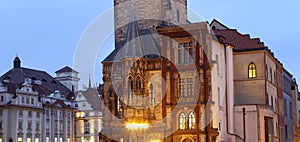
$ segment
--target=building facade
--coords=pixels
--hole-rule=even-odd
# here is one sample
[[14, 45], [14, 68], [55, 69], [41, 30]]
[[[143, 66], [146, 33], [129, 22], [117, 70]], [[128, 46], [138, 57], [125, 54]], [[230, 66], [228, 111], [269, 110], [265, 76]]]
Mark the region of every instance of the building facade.
[[54, 78], [47, 73], [42, 71], [21, 67], [21, 61], [17, 56], [14, 61], [14, 68], [9, 71], [0, 77], [0, 96], [1, 100], [0, 105], [0, 141], [17, 142], [42, 142], [72, 142], [74, 139], [74, 111], [75, 107], [74, 102], [75, 97], [73, 92], [67, 88]]
[[75, 141], [78, 142], [99, 142], [99, 134], [101, 130], [102, 126], [102, 111], [101, 100], [99, 94], [100, 94], [98, 90], [94, 88], [88, 88], [87, 90], [83, 91], [78, 91], [76, 94], [76, 98], [75, 100], [77, 107], [75, 119], [75, 124], [76, 128], [75, 135]]

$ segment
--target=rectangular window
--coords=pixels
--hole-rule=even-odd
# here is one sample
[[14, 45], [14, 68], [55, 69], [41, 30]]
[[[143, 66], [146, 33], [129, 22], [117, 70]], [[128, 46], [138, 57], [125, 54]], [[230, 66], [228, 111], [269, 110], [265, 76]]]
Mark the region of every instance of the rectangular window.
[[36, 124], [36, 131], [39, 131], [40, 129], [40, 123], [38, 121]]
[[292, 111], [292, 104], [293, 103], [289, 102], [289, 110], [291, 120], [292, 118], [292, 114], [293, 116]]
[[46, 137], [46, 142], [50, 142], [49, 137]]
[[27, 97], [26, 100], [26, 104], [30, 104], [30, 98]]
[[0, 110], [0, 116], [4, 115], [3, 114], [3, 110], [1, 108]]
[[35, 142], [39, 142], [39, 138], [35, 138]]
[[183, 97], [190, 97], [194, 96], [194, 79], [192, 78], [182, 78], [184, 79], [180, 79], [180, 85], [179, 83], [180, 87], [179, 85], [180, 91], [180, 96]]
[[1, 100], [0, 101], [3, 102], [4, 102], [4, 96], [1, 96]]
[[194, 52], [194, 48], [193, 50], [194, 44], [193, 42], [185, 42], [183, 43], [179, 43], [178, 46], [178, 63], [181, 64], [189, 64], [194, 62], [193, 60]]
[[39, 118], [40, 117], [40, 113], [38, 112], [36, 112], [36, 117]]
[[25, 101], [25, 98], [23, 97], [22, 96], [21, 101], [24, 105]]
[[0, 120], [0, 129], [2, 129], [3, 128], [2, 123]]
[[58, 140], [56, 136], [54, 139], [55, 142], [58, 142]]
[[19, 110], [19, 116], [23, 116], [23, 110]]
[[31, 98], [31, 104], [34, 104], [34, 98]]
[[28, 111], [28, 117], [32, 117], [32, 111]]
[[23, 138], [22, 137], [18, 137], [17, 142], [23, 142]]
[[32, 129], [32, 123], [30, 122], [28, 122], [28, 125], [27, 130], [31, 131]]
[[67, 142], [71, 142], [70, 138], [67, 138]]
[[31, 138], [27, 138], [27, 142], [31, 142]]
[[0, 138], [0, 142], [3, 142], [3, 140], [4, 139]]
[[22, 129], [24, 127], [22, 125], [24, 124], [21, 122], [19, 122], [18, 125], [18, 129]]

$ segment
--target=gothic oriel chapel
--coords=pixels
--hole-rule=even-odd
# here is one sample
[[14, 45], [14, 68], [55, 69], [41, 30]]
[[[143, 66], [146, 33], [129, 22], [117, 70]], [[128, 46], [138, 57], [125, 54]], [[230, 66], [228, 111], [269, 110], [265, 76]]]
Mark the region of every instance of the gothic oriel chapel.
[[[105, 107], [104, 113], [104, 125], [101, 135], [100, 140], [105, 141], [119, 141], [124, 142], [143, 141], [147, 142], [162, 141], [190, 142], [207, 141], [216, 141], [218, 136], [221, 137], [220, 128], [224, 129], [230, 129], [227, 124], [232, 122], [223, 120], [225, 115], [225, 110], [215, 111], [217, 105], [225, 102], [222, 96], [227, 93], [219, 93], [231, 90], [225, 89], [225, 85], [230, 78], [225, 76], [229, 75], [233, 72], [227, 71], [231, 66], [225, 64], [224, 54], [232, 54], [231, 47], [222, 43], [220, 38], [213, 35], [208, 24], [205, 22], [192, 24], [187, 21], [187, 0], [114, 0], [115, 8], [115, 50], [102, 62], [103, 66], [103, 70], [104, 92], [103, 99]], [[226, 111], [229, 114], [233, 109], [229, 106]], [[218, 98], [211, 94], [218, 94]], [[227, 59], [232, 61], [231, 56]], [[226, 100], [230, 103], [233, 100]]]

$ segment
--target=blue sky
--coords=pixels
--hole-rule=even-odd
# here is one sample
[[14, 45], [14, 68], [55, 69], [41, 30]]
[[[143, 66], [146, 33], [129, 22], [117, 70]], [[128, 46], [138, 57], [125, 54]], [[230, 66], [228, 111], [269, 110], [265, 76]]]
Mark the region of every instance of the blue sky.
[[[88, 27], [98, 18], [112, 10], [113, 6], [112, 1], [106, 0], [28, 0], [24, 1], [18, 0], [0, 0], [0, 75], [12, 68], [12, 61], [17, 53], [22, 61], [22, 66], [37, 69], [44, 70], [53, 75], [55, 71], [67, 65], [72, 66], [75, 54], [80, 41]], [[239, 32], [250, 34], [253, 38], [258, 37], [274, 52], [276, 56], [292, 74], [298, 78], [300, 77], [300, 66], [296, 63], [299, 59], [300, 44], [298, 41], [300, 30], [298, 26], [300, 18], [297, 10], [300, 6], [300, 2], [296, 0], [276, 1], [264, 1], [254, 0], [250, 1], [232, 0], [225, 1], [213, 0], [189, 0], [188, 4], [190, 9], [205, 20], [210, 21], [213, 19], [217, 19], [229, 27], [238, 29]], [[87, 78], [90, 71], [94, 83], [101, 83], [101, 62], [106, 55], [113, 49], [113, 36], [109, 35], [105, 43], [101, 45], [101, 50], [96, 54], [95, 66], [88, 66], [85, 72], [81, 72], [82, 83], [87, 84], [88, 80]], [[108, 22], [100, 21], [101, 27], [112, 27], [112, 17], [106, 19]], [[101, 30], [98, 34], [101, 36]]]

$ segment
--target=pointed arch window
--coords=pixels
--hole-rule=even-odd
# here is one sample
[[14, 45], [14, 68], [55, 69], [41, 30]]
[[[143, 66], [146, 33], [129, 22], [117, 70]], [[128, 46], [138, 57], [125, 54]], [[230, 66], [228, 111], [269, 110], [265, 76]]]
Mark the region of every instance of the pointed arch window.
[[128, 103], [130, 104], [133, 97], [133, 91], [134, 83], [132, 77], [129, 77], [127, 87], [128, 87], [127, 91], [128, 89], [127, 93], [128, 97]]
[[188, 121], [189, 123], [189, 129], [195, 129], [195, 123], [196, 125], [195, 120], [195, 116], [193, 112], [192, 111], [189, 115]]
[[179, 129], [184, 130], [186, 129], [186, 117], [184, 113], [181, 113], [179, 117]]
[[154, 94], [154, 90], [152, 82], [150, 85], [150, 106], [153, 107], [154, 107], [155, 101]]
[[257, 75], [256, 66], [253, 62], [249, 64], [248, 69], [248, 78], [256, 78]]
[[139, 93], [141, 90], [141, 78], [139, 77], [137, 77], [136, 82], [136, 89], [135, 87], [136, 91], [137, 92]]

